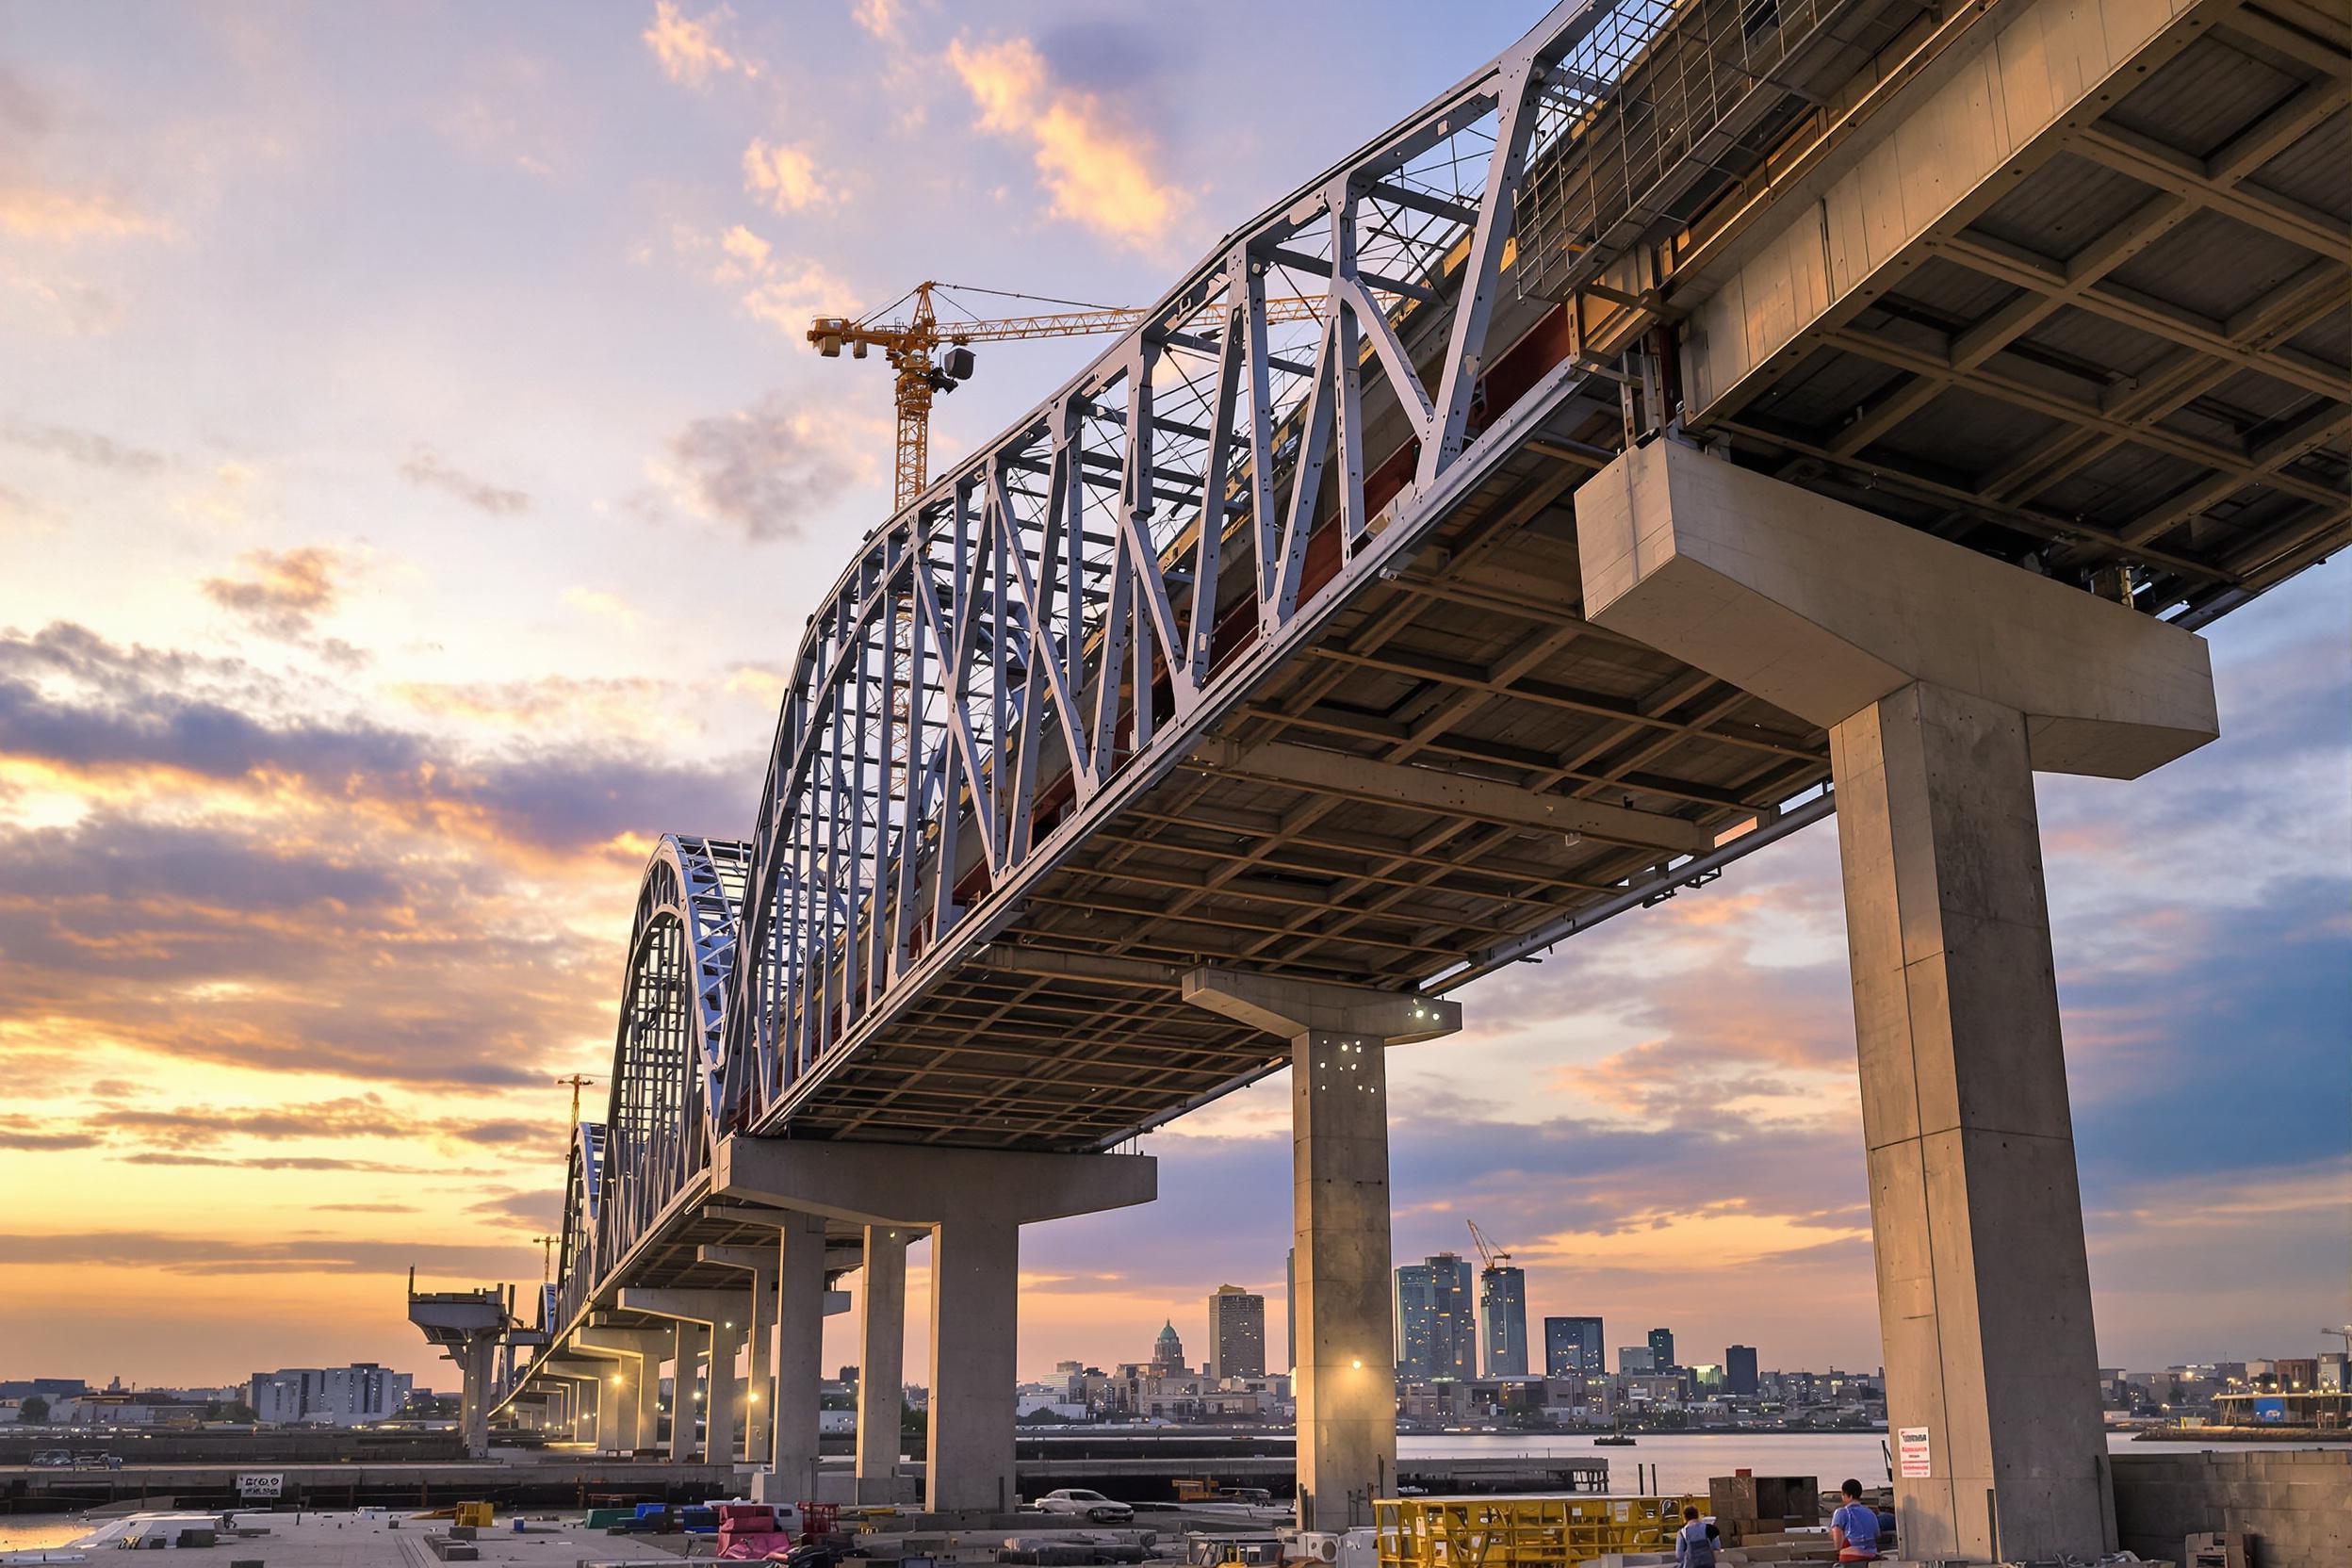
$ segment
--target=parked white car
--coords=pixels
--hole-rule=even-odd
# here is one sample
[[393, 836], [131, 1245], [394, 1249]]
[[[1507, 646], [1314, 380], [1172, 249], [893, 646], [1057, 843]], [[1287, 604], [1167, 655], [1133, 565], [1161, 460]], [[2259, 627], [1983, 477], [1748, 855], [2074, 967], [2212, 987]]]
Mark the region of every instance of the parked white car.
[[1131, 1505], [1109, 1498], [1097, 1492], [1086, 1489], [1067, 1488], [1054, 1491], [1037, 1499], [1036, 1506], [1040, 1511], [1058, 1514], [1082, 1515], [1098, 1524], [1127, 1523], [1133, 1521], [1135, 1511]]

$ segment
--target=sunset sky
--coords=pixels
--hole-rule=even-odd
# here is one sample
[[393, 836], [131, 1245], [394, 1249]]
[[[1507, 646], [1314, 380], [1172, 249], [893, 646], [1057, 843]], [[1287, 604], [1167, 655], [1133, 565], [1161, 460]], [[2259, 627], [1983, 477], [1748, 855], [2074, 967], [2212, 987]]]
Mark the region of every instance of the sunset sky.
[[[925, 277], [1115, 304], [1147, 302], [1229, 227], [1500, 49], [1539, 7], [1399, 5], [500, 4], [381, 7], [0, 3], [0, 1374], [213, 1384], [270, 1367], [377, 1359], [455, 1386], [402, 1316], [400, 1283], [535, 1282], [560, 1204], [567, 1072], [607, 1077], [622, 949], [645, 853], [660, 832], [744, 833], [803, 617], [889, 501], [890, 379], [881, 363], [823, 362], [800, 339], [809, 315], [879, 305]], [[2136, 785], [2047, 776], [2040, 792], [2104, 1364], [2312, 1352], [2352, 1289], [2352, 563], [2313, 570], [2213, 630], [2224, 740]], [[1471, 1217], [1529, 1266], [1532, 1313], [1600, 1313], [1614, 1348], [1665, 1324], [1693, 1363], [1742, 1340], [1770, 1366], [1878, 1364], [1835, 832], [1824, 826], [1463, 994], [1467, 1031], [1393, 1058], [1397, 1255], [1468, 1249]], [[1164, 1316], [1200, 1357], [1206, 1292], [1226, 1282], [1265, 1289], [1277, 1347], [1289, 1207], [1286, 1083], [1280, 1077], [1152, 1135], [1164, 1197], [1151, 1209], [1038, 1227], [1025, 1240], [1021, 1366], [1143, 1359]], [[940, 407], [934, 462], [969, 450], [1084, 361], [1084, 342], [983, 347], [976, 381]], [[925, 1379], [919, 1305], [907, 1375]]]

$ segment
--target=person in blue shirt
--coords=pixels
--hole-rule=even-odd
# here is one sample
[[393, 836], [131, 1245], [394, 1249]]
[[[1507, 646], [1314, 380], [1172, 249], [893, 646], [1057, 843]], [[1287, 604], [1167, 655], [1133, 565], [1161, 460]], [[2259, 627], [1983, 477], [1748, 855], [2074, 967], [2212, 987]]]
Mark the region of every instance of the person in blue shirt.
[[1703, 1521], [1696, 1506], [1686, 1505], [1683, 1511], [1685, 1523], [1675, 1538], [1675, 1568], [1715, 1568], [1717, 1530], [1714, 1526]]
[[1875, 1510], [1860, 1501], [1862, 1487], [1857, 1479], [1849, 1478], [1842, 1483], [1841, 1492], [1845, 1501], [1832, 1515], [1831, 1526], [1832, 1540], [1840, 1563], [1875, 1561], [1880, 1560], [1880, 1519]]

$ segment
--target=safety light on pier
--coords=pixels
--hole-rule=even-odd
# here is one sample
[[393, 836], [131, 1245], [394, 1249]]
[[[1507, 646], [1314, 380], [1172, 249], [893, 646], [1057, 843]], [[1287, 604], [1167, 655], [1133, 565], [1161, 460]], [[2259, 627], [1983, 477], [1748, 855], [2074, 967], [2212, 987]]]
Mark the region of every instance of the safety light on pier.
[[1361, 1370], [1364, 1364], [1361, 1358], [1352, 1358], [1350, 1366], [1354, 1369]]
[[611, 1382], [615, 1386], [619, 1386], [624, 1382], [624, 1379], [622, 1375], [615, 1373], [611, 1379]]
[[751, 1403], [756, 1403], [760, 1401], [760, 1396], [757, 1391], [753, 1391], [747, 1394], [747, 1400]]

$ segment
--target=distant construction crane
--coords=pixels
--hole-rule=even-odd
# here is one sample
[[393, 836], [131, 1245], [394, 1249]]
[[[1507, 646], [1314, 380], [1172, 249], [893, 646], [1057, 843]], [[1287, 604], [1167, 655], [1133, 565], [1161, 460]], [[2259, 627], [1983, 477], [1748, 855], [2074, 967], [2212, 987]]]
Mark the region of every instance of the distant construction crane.
[[557, 1086], [569, 1086], [571, 1090], [570, 1115], [565, 1135], [567, 1141], [577, 1135], [576, 1130], [580, 1122], [580, 1090], [585, 1086], [595, 1084], [601, 1081], [593, 1077], [575, 1074], [554, 1080]]
[[1488, 1271], [1511, 1264], [1511, 1253], [1495, 1247], [1475, 1220], [1466, 1221], [1477, 1250], [1481, 1257], [1484, 1268]]
[[2334, 1327], [2323, 1327], [2319, 1331], [2324, 1335], [2331, 1335], [2344, 1340], [2347, 1356], [2352, 1356], [2352, 1324]]
[[534, 1243], [541, 1245], [543, 1250], [543, 1285], [552, 1282], [551, 1266], [552, 1250], [561, 1238], [554, 1235], [543, 1234], [529, 1238]]
[[[869, 349], [879, 348], [895, 372], [896, 439], [894, 509], [903, 509], [918, 497], [928, 481], [928, 426], [935, 395], [952, 391], [974, 373], [973, 343], [1099, 335], [1123, 331], [1143, 319], [1144, 309], [1107, 306], [925, 280], [883, 308], [857, 318], [815, 318], [807, 335], [824, 358], [839, 358], [846, 346], [853, 359], [866, 359]], [[986, 318], [970, 312], [955, 298], [958, 293], [1070, 307], [1056, 313]], [[1319, 318], [1320, 301], [1295, 296], [1267, 300], [1266, 319], [1272, 323]], [[943, 321], [938, 311], [942, 302], [957, 314]]]

